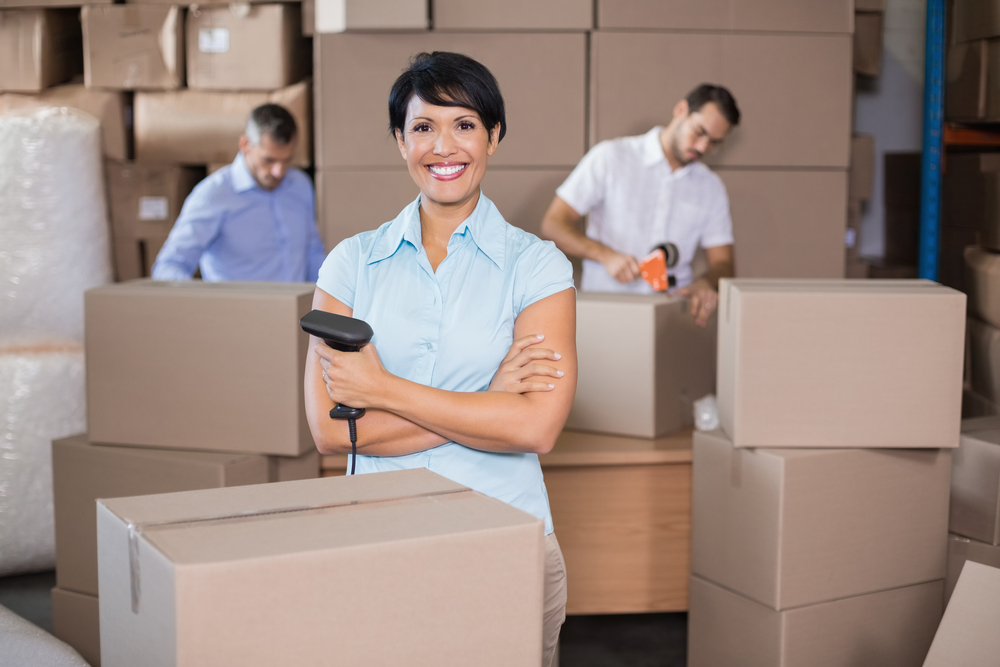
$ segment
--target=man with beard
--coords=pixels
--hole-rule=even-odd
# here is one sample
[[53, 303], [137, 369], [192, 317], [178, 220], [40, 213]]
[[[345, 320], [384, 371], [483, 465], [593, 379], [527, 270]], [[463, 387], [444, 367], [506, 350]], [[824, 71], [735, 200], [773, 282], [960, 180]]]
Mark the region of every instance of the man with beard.
[[[671, 122], [665, 127], [655, 127], [644, 135], [606, 140], [593, 147], [559, 188], [543, 220], [541, 233], [566, 254], [583, 258], [583, 291], [650, 293], [653, 287], [640, 278], [639, 261], [660, 244], [673, 243], [679, 251], [679, 258], [671, 273], [676, 278], [677, 294], [691, 298], [691, 312], [703, 327], [718, 303], [718, 279], [734, 275], [733, 235], [728, 200], [722, 180], [699, 161], [720, 143], [738, 122], [741, 114], [730, 92], [721, 86], [701, 84], [675, 105]], [[699, 247], [704, 248], [708, 264], [708, 273], [693, 282], [691, 261]], [[590, 214], [586, 233], [582, 230], [582, 216]]]

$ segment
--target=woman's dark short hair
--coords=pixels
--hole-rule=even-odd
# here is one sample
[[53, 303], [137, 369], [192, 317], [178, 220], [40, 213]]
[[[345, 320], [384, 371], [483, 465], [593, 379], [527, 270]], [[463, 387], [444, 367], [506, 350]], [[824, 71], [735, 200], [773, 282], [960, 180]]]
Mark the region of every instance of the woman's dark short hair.
[[740, 112], [734, 99], [730, 92], [724, 87], [710, 84], [701, 84], [690, 92], [686, 98], [688, 105], [688, 112], [693, 113], [699, 110], [706, 104], [710, 102], [714, 102], [731, 126], [738, 126], [740, 118]]
[[412, 59], [409, 66], [395, 81], [389, 94], [389, 129], [394, 135], [396, 130], [404, 131], [407, 107], [414, 94], [425, 102], [437, 106], [464, 107], [474, 110], [479, 116], [489, 132], [499, 124], [499, 139], [503, 138], [506, 132], [505, 106], [497, 81], [487, 68], [472, 58], [458, 53], [436, 51], [432, 53], [421, 52]]

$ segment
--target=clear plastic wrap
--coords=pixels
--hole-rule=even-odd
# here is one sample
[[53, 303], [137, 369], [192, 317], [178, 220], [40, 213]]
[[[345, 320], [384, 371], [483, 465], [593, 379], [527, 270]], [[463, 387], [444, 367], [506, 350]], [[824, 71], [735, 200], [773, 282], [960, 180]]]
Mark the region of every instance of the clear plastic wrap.
[[71, 647], [50, 634], [4, 607], [0, 606], [0, 667], [20, 667], [24, 666], [41, 667], [88, 667], [88, 663]]
[[98, 121], [88, 114], [67, 108], [44, 108], [0, 117], [0, 345], [27, 344], [37, 340], [58, 339], [83, 340], [83, 294], [86, 289], [111, 281], [110, 240], [100, 148], [100, 127]]
[[0, 434], [0, 576], [11, 574], [52, 569], [55, 563], [51, 453], [51, 440], [86, 431], [86, 406], [83, 345], [68, 343], [0, 349], [0, 419], [2, 423]]
[[694, 423], [697, 430], [708, 431], [719, 428], [720, 422], [719, 422], [716, 398], [714, 394], [709, 394], [697, 400], [693, 403], [694, 419]]

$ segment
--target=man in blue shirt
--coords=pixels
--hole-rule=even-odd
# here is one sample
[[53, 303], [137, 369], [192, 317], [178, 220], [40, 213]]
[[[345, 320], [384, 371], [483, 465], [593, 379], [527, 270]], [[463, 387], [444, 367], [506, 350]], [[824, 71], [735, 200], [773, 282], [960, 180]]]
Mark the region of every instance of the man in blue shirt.
[[188, 280], [200, 266], [203, 279], [209, 281], [266, 281], [315, 282], [326, 254], [316, 228], [314, 194], [310, 180], [303, 172], [290, 166], [297, 142], [296, 122], [287, 110], [277, 104], [264, 104], [252, 110], [239, 145], [239, 153], [231, 164], [215, 172], [198, 184], [187, 199], [178, 218], [152, 268], [152, 278], [159, 280]]

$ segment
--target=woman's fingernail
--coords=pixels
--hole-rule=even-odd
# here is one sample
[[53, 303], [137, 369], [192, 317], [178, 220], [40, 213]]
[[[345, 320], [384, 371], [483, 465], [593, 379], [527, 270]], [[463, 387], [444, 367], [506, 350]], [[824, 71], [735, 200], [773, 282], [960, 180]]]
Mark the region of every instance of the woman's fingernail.
[[561, 354], [557, 353], [554, 353], [554, 358], [557, 360], [561, 359]]
[[562, 377], [564, 374], [564, 372], [560, 370], [556, 373], [558, 377]]
[[539, 334], [535, 336], [538, 338], [536, 339], [540, 340], [544, 339], [544, 335], [540, 334]]
[[554, 384], [550, 384], [548, 386], [550, 389], [554, 389], [555, 385]]

